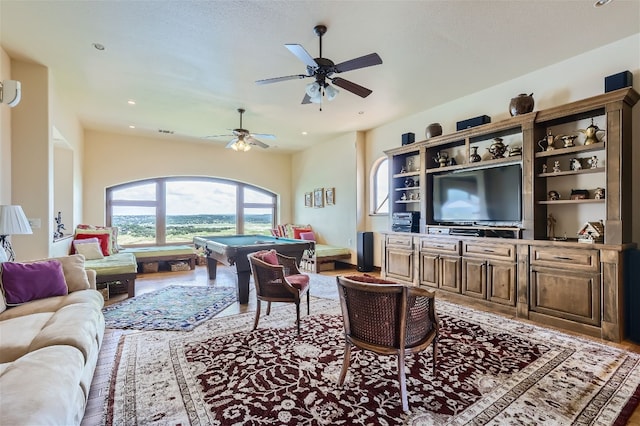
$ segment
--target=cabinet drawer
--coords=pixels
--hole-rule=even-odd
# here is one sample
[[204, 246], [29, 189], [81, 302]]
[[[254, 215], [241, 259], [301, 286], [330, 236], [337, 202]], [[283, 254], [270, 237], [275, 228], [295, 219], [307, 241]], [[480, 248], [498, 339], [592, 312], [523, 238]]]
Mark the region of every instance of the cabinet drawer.
[[556, 247], [539, 247], [531, 246], [530, 260], [531, 266], [543, 266], [557, 268], [577, 270], [584, 272], [599, 272], [600, 268], [599, 254], [598, 250], [588, 249], [583, 250], [579, 249], [571, 249]]
[[459, 254], [459, 241], [455, 240], [441, 239], [428, 238], [420, 239], [420, 251], [433, 251], [444, 252], [450, 254]]
[[471, 241], [463, 241], [463, 256], [479, 256], [483, 258], [511, 261], [515, 261], [516, 257], [516, 246], [512, 244], [482, 244]]
[[414, 247], [412, 242], [413, 238], [412, 236], [392, 235], [386, 235], [386, 245], [392, 247], [401, 248], [405, 248], [410, 250]]

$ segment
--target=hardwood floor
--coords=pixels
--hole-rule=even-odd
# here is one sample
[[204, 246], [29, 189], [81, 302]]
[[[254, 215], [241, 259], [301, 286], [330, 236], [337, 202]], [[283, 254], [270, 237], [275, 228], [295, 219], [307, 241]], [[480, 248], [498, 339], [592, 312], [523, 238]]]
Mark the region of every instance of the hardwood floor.
[[[206, 266], [197, 266], [195, 270], [184, 272], [164, 272], [140, 274], [136, 280], [136, 294], [139, 295], [171, 285], [184, 285], [219, 286], [224, 287], [235, 286], [236, 278], [231, 268], [218, 268], [217, 280], [209, 281]], [[112, 366], [117, 346], [118, 336], [122, 334], [122, 330], [112, 330], [108, 329], [106, 333], [115, 338], [106, 339], [101, 349], [101, 353], [91, 387], [86, 411], [82, 424], [84, 426], [93, 426], [103, 424], [102, 413], [105, 399], [108, 389]], [[217, 315], [224, 316], [255, 311], [256, 305], [255, 298], [250, 294], [248, 305], [233, 304]], [[634, 352], [640, 353], [640, 345], [629, 341], [616, 344], [596, 339], [591, 339], [605, 344]], [[332, 276], [357, 272], [354, 268], [343, 267], [332, 271], [325, 271], [320, 274]], [[640, 405], [635, 411], [627, 424], [633, 426], [640, 426]], [[126, 294], [114, 295], [104, 304], [109, 305], [123, 301], [127, 298]]]

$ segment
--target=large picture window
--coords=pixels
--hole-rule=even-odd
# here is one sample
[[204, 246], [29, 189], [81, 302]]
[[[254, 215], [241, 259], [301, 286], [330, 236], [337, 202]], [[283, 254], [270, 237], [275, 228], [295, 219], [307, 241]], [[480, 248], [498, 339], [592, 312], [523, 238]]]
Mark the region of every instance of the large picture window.
[[106, 225], [119, 227], [118, 243], [123, 246], [167, 245], [191, 243], [195, 235], [224, 235], [247, 234], [270, 235], [270, 230], [275, 227], [276, 217], [277, 195], [254, 186], [230, 180], [211, 178], [169, 177], [132, 182], [107, 188], [106, 193]]

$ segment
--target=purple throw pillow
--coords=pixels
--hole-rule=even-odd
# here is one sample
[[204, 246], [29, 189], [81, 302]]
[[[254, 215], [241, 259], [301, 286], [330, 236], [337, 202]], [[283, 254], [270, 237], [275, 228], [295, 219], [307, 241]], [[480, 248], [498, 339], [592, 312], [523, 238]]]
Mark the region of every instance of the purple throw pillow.
[[2, 264], [2, 283], [7, 305], [17, 305], [34, 300], [55, 296], [59, 296], [68, 294], [68, 289], [64, 276], [61, 262], [57, 260], [44, 261], [29, 263], [22, 263], [6, 262]]

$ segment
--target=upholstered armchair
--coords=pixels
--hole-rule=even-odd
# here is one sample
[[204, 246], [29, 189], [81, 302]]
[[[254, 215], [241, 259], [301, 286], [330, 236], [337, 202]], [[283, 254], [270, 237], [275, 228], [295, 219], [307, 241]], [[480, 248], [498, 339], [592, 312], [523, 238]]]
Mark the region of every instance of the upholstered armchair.
[[343, 384], [350, 364], [351, 348], [353, 346], [382, 355], [397, 355], [399, 384], [403, 411], [408, 411], [408, 402], [405, 371], [405, 355], [423, 352], [429, 345], [433, 345], [433, 374], [436, 374], [437, 344], [439, 333], [439, 323], [435, 309], [435, 293], [415, 287], [395, 283], [366, 276], [337, 276], [337, 283], [344, 324], [346, 345], [343, 364], [338, 383]]
[[300, 302], [304, 295], [307, 294], [307, 316], [310, 312], [309, 285], [309, 276], [300, 272], [295, 258], [283, 255], [273, 250], [252, 253], [248, 255], [256, 291], [257, 304], [253, 330], [257, 328], [260, 317], [262, 300], [267, 302], [267, 310], [266, 315], [270, 315], [271, 303], [277, 302], [296, 303], [296, 319], [298, 336], [300, 332]]

